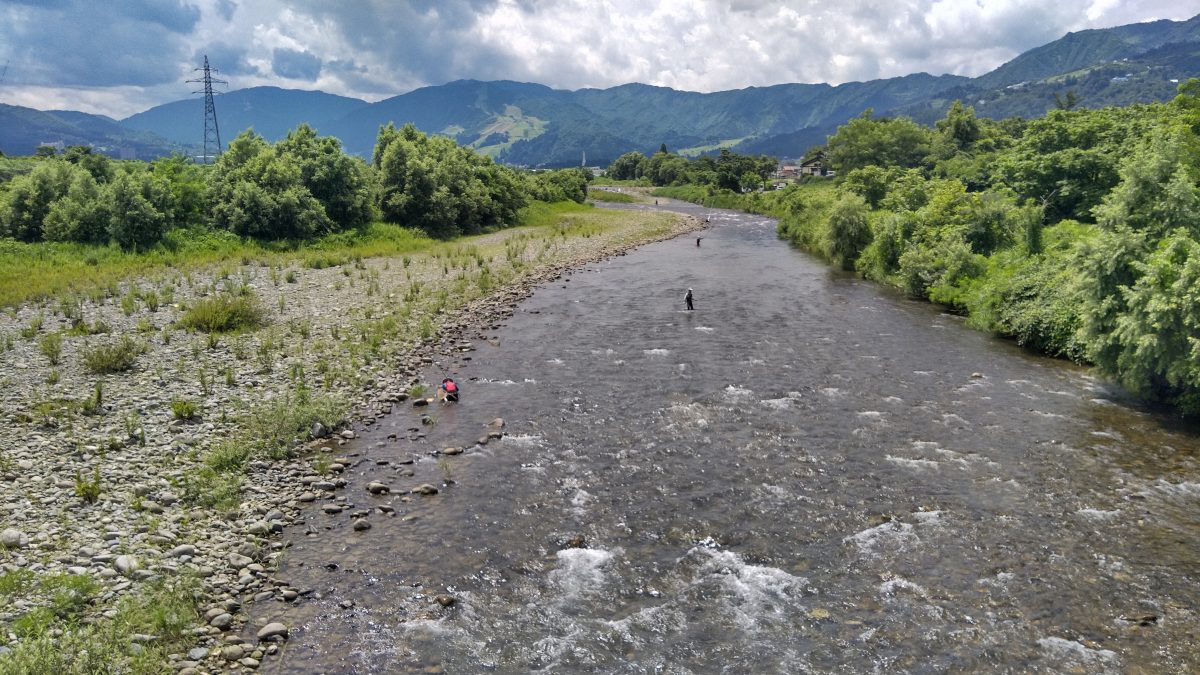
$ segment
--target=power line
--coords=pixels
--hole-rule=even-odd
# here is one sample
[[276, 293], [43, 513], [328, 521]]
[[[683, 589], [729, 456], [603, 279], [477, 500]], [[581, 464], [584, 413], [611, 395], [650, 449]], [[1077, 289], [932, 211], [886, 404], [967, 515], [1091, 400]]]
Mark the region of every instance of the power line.
[[218, 72], [215, 68], [210, 67], [207, 55], [205, 55], [202, 69], [201, 67], [194, 70], [203, 72], [203, 77], [186, 81], [190, 83], [203, 83], [203, 90], [191, 93], [203, 93], [205, 104], [204, 137], [204, 163], [211, 163], [222, 152], [222, 146], [219, 134], [219, 128], [215, 109], [213, 84], [228, 84], [227, 81], [213, 78], [212, 74]]

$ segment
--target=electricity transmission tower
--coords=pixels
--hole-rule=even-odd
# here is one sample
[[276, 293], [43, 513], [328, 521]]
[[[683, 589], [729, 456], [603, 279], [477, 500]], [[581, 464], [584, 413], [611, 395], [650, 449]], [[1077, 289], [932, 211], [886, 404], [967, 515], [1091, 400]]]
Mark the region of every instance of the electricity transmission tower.
[[204, 163], [211, 163], [222, 151], [218, 124], [213, 96], [213, 84], [229, 84], [225, 81], [213, 78], [212, 74], [218, 72], [215, 68], [210, 67], [207, 55], [205, 55], [202, 69], [201, 67], [194, 70], [203, 72], [203, 77], [186, 81], [190, 83], [203, 83], [203, 90], [192, 93], [204, 93], [205, 116], [204, 123]]

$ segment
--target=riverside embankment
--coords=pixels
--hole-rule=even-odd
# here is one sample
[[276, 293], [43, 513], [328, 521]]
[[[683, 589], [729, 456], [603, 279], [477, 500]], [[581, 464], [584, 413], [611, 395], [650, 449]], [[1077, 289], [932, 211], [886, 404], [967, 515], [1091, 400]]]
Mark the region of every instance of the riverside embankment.
[[[465, 342], [503, 319], [533, 288], [570, 268], [698, 227], [696, 219], [661, 213], [621, 214], [597, 211], [570, 215], [555, 227], [514, 229], [438, 247], [428, 253], [363, 259], [323, 268], [230, 261], [199, 272], [170, 270], [130, 281], [100, 299], [28, 303], [0, 315], [0, 335], [5, 341], [0, 434], [0, 672], [67, 664], [116, 668], [124, 661], [187, 672], [254, 668], [279, 650], [287, 627], [270, 627], [263, 640], [238, 638], [246, 607], [294, 599], [302, 591], [278, 580], [274, 572], [287, 547], [281, 539], [305, 504], [338, 487], [343, 466], [327, 453], [301, 452], [280, 460], [244, 451], [264, 430], [294, 435], [296, 450], [313, 434], [332, 448], [354, 436], [351, 426], [372, 423], [409, 394], [425, 366], [460, 350]], [[191, 333], [176, 326], [186, 308], [206, 296], [225, 294], [256, 297], [269, 318], [266, 328], [235, 334]], [[132, 369], [99, 375], [86, 364], [98, 349], [127, 337], [137, 346]], [[314, 404], [343, 421], [344, 431], [327, 421], [293, 429], [296, 412]]]

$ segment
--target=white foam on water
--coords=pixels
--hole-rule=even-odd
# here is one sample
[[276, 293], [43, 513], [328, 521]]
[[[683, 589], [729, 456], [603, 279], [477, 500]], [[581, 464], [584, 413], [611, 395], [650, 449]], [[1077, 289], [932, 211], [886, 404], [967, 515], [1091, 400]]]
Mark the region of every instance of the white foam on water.
[[826, 387], [819, 390], [822, 394], [831, 399], [844, 397], [842, 396], [846, 395], [840, 389], [833, 387]]
[[571, 498], [571, 503], [575, 508], [576, 515], [584, 515], [587, 511], [588, 505], [595, 501], [594, 497], [584, 489], [578, 489]]
[[940, 463], [933, 460], [898, 457], [893, 455], [887, 455], [886, 460], [895, 464], [915, 469], [928, 470], [938, 470], [940, 467]]
[[934, 510], [932, 511], [919, 511], [913, 512], [912, 517], [916, 520], [918, 524], [927, 525], [938, 524], [941, 522], [942, 512], [939, 510]]
[[701, 326], [697, 326], [695, 330], [706, 333], [711, 333], [715, 331], [715, 329], [711, 327]]
[[1186, 481], [1178, 483], [1172, 483], [1160, 478], [1156, 483], [1155, 488], [1172, 497], [1180, 497], [1200, 499], [1200, 483]]
[[661, 348], [656, 348], [652, 349], [647, 349], [643, 350], [643, 354], [653, 357], [662, 356], [666, 356], [670, 354], [670, 350]]
[[1119, 432], [1111, 431], [1091, 431], [1090, 435], [1101, 438], [1116, 440], [1123, 440], [1123, 436]]
[[1120, 662], [1116, 653], [1110, 650], [1090, 648], [1077, 641], [1056, 637], [1040, 638], [1037, 643], [1045, 655], [1052, 658], [1078, 662], [1086, 667], [1118, 666]]
[[926, 589], [919, 585], [906, 579], [900, 577], [896, 577], [882, 582], [879, 586], [879, 593], [882, 598], [894, 598], [900, 591], [908, 592], [923, 598], [927, 598], [928, 596]]
[[843, 538], [843, 543], [853, 543], [861, 553], [873, 556], [877, 556], [887, 551], [898, 551], [905, 550], [920, 543], [919, 537], [915, 534], [913, 525], [897, 521], [890, 521], [861, 531]]
[[1116, 403], [1110, 400], [1102, 398], [1092, 398], [1088, 400], [1095, 404], [1105, 406], [1110, 406], [1117, 405]]
[[869, 410], [867, 411], [861, 411], [855, 414], [858, 418], [870, 421], [870, 422], [881, 425], [887, 425], [887, 421], [885, 418], [886, 413], [878, 411]]
[[760, 405], [769, 408], [780, 410], [790, 409], [793, 403], [802, 398], [802, 393], [797, 391], [790, 391], [785, 397], [774, 399], [764, 399], [759, 401]]
[[923, 376], [930, 376], [934, 374], [934, 371], [915, 370], [912, 374]]
[[749, 365], [765, 365], [765, 360], [758, 358], [750, 358], [745, 362]]
[[514, 445], [525, 448], [537, 448], [546, 446], [543, 436], [531, 434], [506, 434], [500, 439], [501, 443]]
[[615, 365], [623, 365], [627, 362], [626, 361], [622, 359], [617, 359], [612, 362]]
[[735, 385], [728, 385], [723, 391], [724, 397], [731, 402], [744, 402], [750, 399], [753, 395], [753, 391], [749, 389]]
[[977, 581], [977, 585], [995, 587], [1005, 589], [1012, 580], [1015, 579], [1015, 574], [1011, 572], [997, 572], [994, 577], [988, 578], [982, 578]]
[[563, 603], [574, 601], [583, 595], [594, 592], [602, 587], [606, 579], [605, 566], [615, 557], [612, 552], [602, 549], [571, 548], [558, 551], [556, 555], [558, 562], [558, 567], [550, 572], [549, 579], [552, 584], [557, 587], [560, 593], [558, 600]]
[[956, 424], [961, 426], [970, 427], [971, 425], [964, 419], [958, 415], [953, 413], [943, 413], [941, 417], [940, 423], [949, 426], [952, 424]]
[[1065, 415], [1037, 410], [1033, 410], [1032, 412], [1043, 417], [1059, 419], [1068, 419]]
[[888, 396], [881, 400], [886, 403], [893, 404], [899, 404], [905, 402], [902, 398], [895, 396]]
[[563, 365], [565, 362], [560, 358], [554, 358], [546, 361], [547, 363], [555, 365]]
[[1076, 514], [1085, 519], [1096, 521], [1109, 521], [1121, 514], [1119, 510], [1103, 510], [1091, 508], [1083, 508], [1076, 511]]

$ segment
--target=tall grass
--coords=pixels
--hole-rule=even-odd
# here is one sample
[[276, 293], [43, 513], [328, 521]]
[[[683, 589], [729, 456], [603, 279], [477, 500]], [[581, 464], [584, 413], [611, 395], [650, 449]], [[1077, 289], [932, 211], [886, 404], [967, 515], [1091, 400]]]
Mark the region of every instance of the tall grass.
[[336, 251], [345, 256], [372, 257], [419, 252], [434, 246], [436, 242], [415, 230], [385, 223], [374, 223], [364, 228], [330, 235], [311, 242], [284, 241], [264, 242], [239, 237], [229, 232], [195, 228], [171, 231], [162, 243], [144, 252], [125, 252], [118, 247], [55, 242], [27, 243], [0, 239], [0, 306], [17, 306], [26, 301], [62, 297], [75, 293], [85, 296], [102, 295], [126, 281], [169, 268], [183, 273], [227, 261], [257, 261], [266, 265], [285, 264], [296, 259], [306, 266]]

